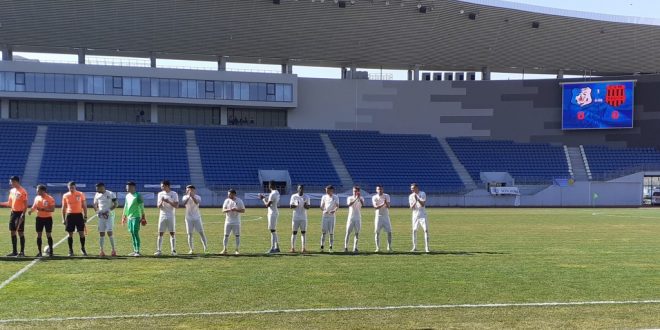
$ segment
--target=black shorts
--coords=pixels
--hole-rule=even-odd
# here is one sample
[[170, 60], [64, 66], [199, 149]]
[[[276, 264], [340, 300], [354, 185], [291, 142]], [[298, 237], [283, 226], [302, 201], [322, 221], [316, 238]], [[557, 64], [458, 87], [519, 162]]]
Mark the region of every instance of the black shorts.
[[82, 232], [84, 231], [85, 223], [82, 213], [75, 213], [73, 214], [66, 214], [66, 229], [65, 227], [66, 232], [73, 232], [75, 231]]
[[37, 217], [36, 220], [36, 232], [41, 233], [45, 229], [46, 233], [50, 233], [52, 232], [53, 222], [52, 217], [43, 218], [41, 217]]
[[[20, 219], [24, 213], [25, 212], [20, 212], [12, 211], [10, 217], [9, 226], [9, 230], [12, 231], [16, 231], [23, 232], [24, 230], [25, 223], [24, 219]], [[19, 223], [20, 220], [20, 226], [16, 227]]]

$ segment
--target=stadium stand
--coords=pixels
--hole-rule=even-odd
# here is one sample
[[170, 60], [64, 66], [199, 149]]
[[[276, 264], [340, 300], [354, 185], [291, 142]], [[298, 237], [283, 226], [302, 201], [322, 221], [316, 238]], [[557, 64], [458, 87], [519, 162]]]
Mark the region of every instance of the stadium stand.
[[62, 183], [72, 180], [92, 186], [95, 182], [103, 181], [110, 190], [124, 191], [125, 182], [130, 179], [135, 180], [140, 184], [157, 184], [164, 179], [168, 179], [174, 184], [187, 184], [190, 180], [185, 141], [185, 131], [180, 128], [161, 126], [142, 126], [103, 124], [54, 124], [50, 123], [47, 135], [45, 152], [38, 181], [45, 183]]
[[584, 146], [584, 151], [588, 161], [591, 173], [596, 179], [603, 179], [609, 174], [613, 174], [624, 171], [628, 172], [632, 170], [660, 170], [660, 152], [654, 148], [611, 148], [604, 146]]
[[456, 193], [465, 188], [463, 184], [437, 139], [429, 135], [382, 134], [377, 132], [359, 131], [332, 131], [328, 134], [341, 156], [355, 183], [361, 185], [366, 191], [375, 191], [375, 185], [382, 184], [389, 193], [409, 193], [411, 182], [416, 182], [428, 193]]
[[37, 125], [31, 123], [11, 122], [0, 122], [0, 147], [3, 151], [0, 155], [0, 176], [3, 180], [7, 179], [11, 176], [16, 175], [22, 176], [24, 172], [29, 152], [37, 130]]
[[516, 179], [516, 183], [527, 184], [542, 184], [549, 183], [554, 179], [570, 177], [565, 153], [561, 147], [547, 144], [531, 144], [516, 143], [511, 141], [475, 140], [470, 138], [447, 138], [447, 142], [475, 181], [480, 182], [480, 172], [507, 172]]
[[279, 129], [233, 128], [198, 128], [196, 132], [197, 142], [199, 146], [206, 182], [209, 187], [232, 184], [241, 185], [259, 185], [258, 170], [288, 170], [293, 185], [300, 183], [310, 186], [323, 186], [328, 184], [339, 185], [340, 180], [326, 152], [318, 131]]

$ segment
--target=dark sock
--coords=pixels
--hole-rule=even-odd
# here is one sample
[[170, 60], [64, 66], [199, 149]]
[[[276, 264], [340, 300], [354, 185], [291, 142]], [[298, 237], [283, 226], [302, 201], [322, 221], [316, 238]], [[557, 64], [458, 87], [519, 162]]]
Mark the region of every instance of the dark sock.
[[25, 237], [23, 236], [21, 236], [19, 237], [20, 241], [21, 253], [24, 253], [25, 243]]
[[68, 240], [69, 251], [73, 251], [73, 239], [72, 237], [68, 237], [67, 242]]
[[50, 249], [50, 252], [53, 253], [53, 241], [52, 237], [47, 237], [47, 241]]
[[84, 250], [85, 250], [85, 244], [86, 238], [83, 236], [80, 237], [81, 249]]
[[12, 248], [13, 254], [17, 254], [17, 238], [14, 234], [14, 236], [11, 236], [12, 246]]
[[42, 249], [42, 238], [38, 237], [40, 238], [37, 238], [38, 253], [41, 253]]

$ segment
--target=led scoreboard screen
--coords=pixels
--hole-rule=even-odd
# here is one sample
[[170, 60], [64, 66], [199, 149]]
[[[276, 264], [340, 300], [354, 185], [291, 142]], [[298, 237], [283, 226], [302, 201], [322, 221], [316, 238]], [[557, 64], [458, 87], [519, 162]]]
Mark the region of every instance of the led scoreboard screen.
[[562, 130], [593, 129], [610, 129], [633, 128], [634, 89], [635, 81], [608, 81], [606, 82], [596, 82], [562, 83]]

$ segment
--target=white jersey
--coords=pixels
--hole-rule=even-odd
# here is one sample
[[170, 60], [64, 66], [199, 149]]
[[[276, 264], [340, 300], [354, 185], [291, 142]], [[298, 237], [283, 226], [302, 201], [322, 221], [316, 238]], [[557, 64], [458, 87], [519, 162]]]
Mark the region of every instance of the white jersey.
[[98, 208], [98, 212], [106, 212], [111, 210], [113, 204], [117, 199], [116, 194], [111, 191], [107, 190], [103, 193], [96, 193], [94, 199], [94, 203]]
[[278, 190], [273, 190], [269, 195], [267, 201], [268, 202], [272, 202], [270, 206], [268, 208], [268, 215], [274, 214], [278, 214], [278, 206], [280, 198], [280, 194]]
[[[223, 206], [223, 210], [229, 210], [234, 208], [241, 209], [245, 209], [243, 201], [236, 196], [234, 200], [227, 198], [224, 202]], [[226, 217], [225, 222], [227, 224], [240, 224], [241, 213], [234, 211], [230, 211], [225, 213]]]
[[362, 203], [358, 202], [358, 197], [353, 196], [349, 196], [347, 199], [347, 205], [350, 205], [353, 201], [357, 201], [351, 206], [349, 206], [348, 216], [348, 220], [360, 221], [361, 219], [361, 211], [362, 205], [365, 201], [363, 197], [361, 196], [360, 195], [359, 199]]
[[[375, 194], [372, 198], [372, 203], [374, 207], [377, 207], [382, 205], [386, 203], [390, 203], [390, 196], [387, 194], [383, 193], [382, 195]], [[376, 209], [375, 214], [377, 218], [388, 218], [389, 216], [389, 209], [387, 206], [383, 206], [382, 208]]]
[[327, 194], [325, 194], [322, 198], [321, 203], [323, 206], [323, 212], [328, 214], [324, 214], [324, 216], [332, 216], [329, 212], [334, 211], [339, 207], [339, 199], [337, 195], [333, 195], [331, 196]]
[[300, 220], [307, 220], [307, 210], [304, 206], [305, 204], [310, 205], [310, 200], [309, 196], [304, 194], [303, 196], [297, 195], [299, 194], [295, 194], [291, 196], [290, 205], [294, 206], [292, 219], [293, 221]]
[[194, 197], [197, 202], [197, 204], [192, 200], [188, 194], [184, 195], [181, 202], [185, 204], [186, 212], [185, 218], [191, 220], [197, 220], [201, 219], [200, 208], [199, 210], [199, 205], [201, 202], [201, 197], [198, 195], [194, 195]]
[[[171, 205], [167, 203], [163, 203], [160, 209], [160, 217], [163, 218], [173, 219], [175, 216], [175, 208]], [[177, 193], [171, 190], [169, 193], [164, 191], [159, 192], [157, 196], [157, 203], [159, 203], [163, 200], [167, 200], [171, 202], [176, 201], [178, 202], [179, 198]]]
[[[418, 219], [426, 219], [427, 216], [425, 206], [422, 206], [420, 203], [416, 201], [414, 192], [409, 197], [409, 204], [413, 211], [412, 214], [413, 220]], [[424, 203], [426, 200], [426, 196], [424, 192], [420, 191], [417, 195], [419, 200], [423, 201]]]

